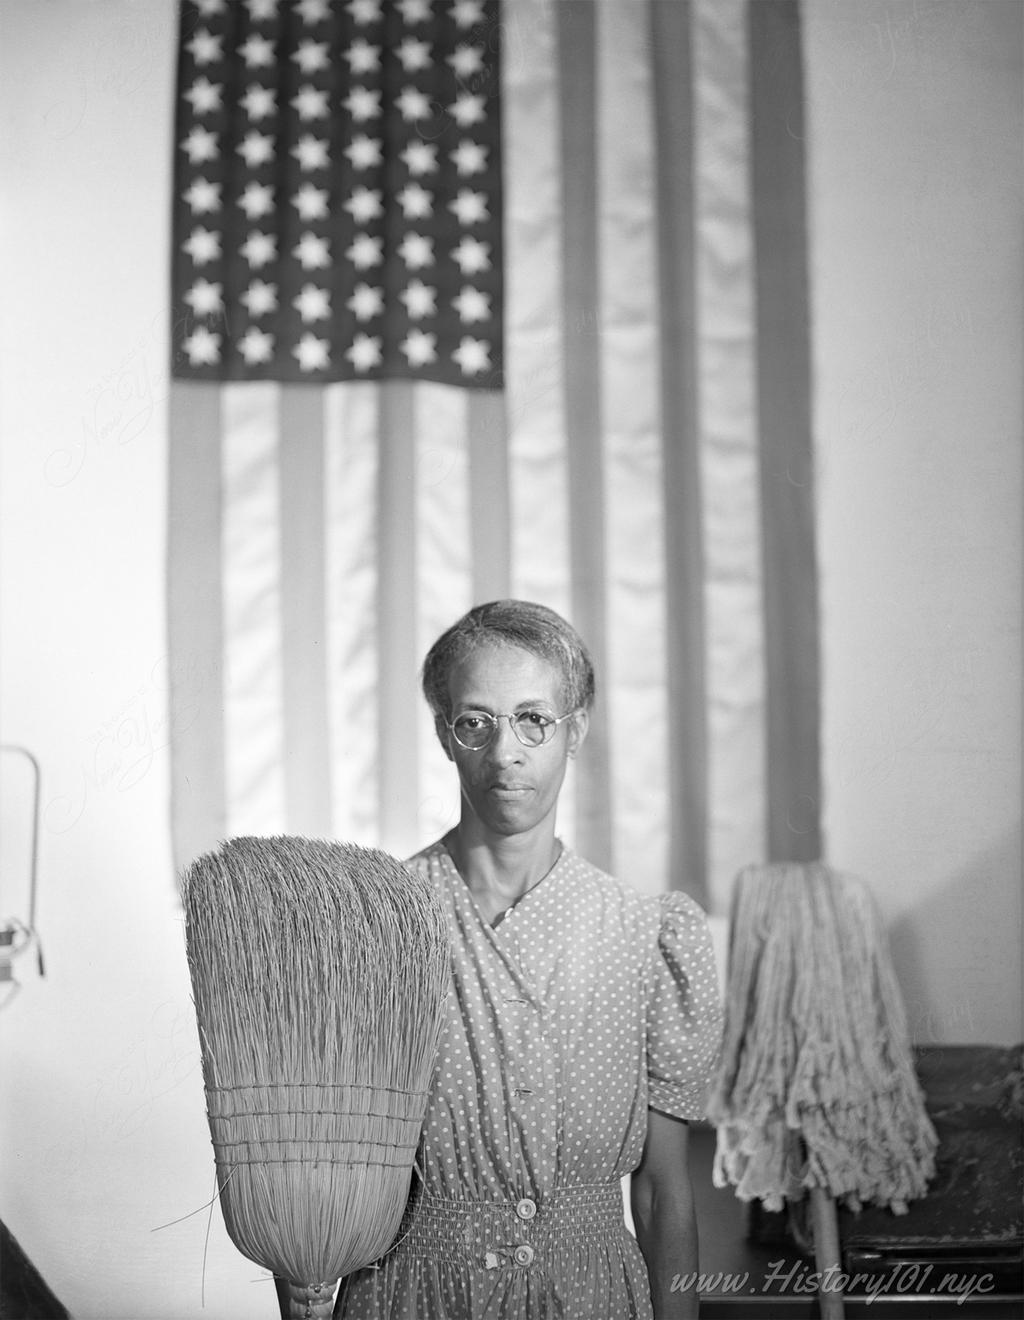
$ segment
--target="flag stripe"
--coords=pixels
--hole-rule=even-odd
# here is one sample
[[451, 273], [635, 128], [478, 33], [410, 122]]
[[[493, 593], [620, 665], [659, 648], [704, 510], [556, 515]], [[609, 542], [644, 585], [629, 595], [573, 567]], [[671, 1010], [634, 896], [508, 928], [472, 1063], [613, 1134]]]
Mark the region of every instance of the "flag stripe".
[[[572, 619], [570, 588], [568, 466], [565, 441], [564, 339], [565, 311], [562, 300], [562, 209], [556, 13], [549, 0], [507, 0], [502, 9], [504, 44], [502, 99], [504, 121], [506, 296], [506, 360], [511, 562], [509, 566], [511, 595], [541, 602]], [[558, 808], [558, 832], [570, 845], [578, 845], [576, 826], [577, 779], [574, 762], [568, 769]]]
[[380, 689], [378, 751], [379, 757], [381, 847], [404, 855], [415, 847], [418, 784], [417, 608], [416, 463], [415, 403], [412, 383], [392, 381], [379, 386], [379, 480], [377, 506], [380, 523], [377, 621]]
[[[565, 0], [557, 6], [562, 177], [562, 266], [564, 310], [565, 438], [568, 459], [569, 537], [573, 620], [590, 648], [597, 673], [606, 679], [605, 610], [605, 526], [603, 498], [599, 276], [596, 122], [596, 7], [588, 0]], [[588, 754], [579, 766], [576, 832], [579, 849], [600, 867], [611, 868], [611, 746], [605, 709], [592, 721]]]
[[[417, 627], [415, 663], [417, 667], [436, 638], [472, 604], [472, 586], [469, 417], [470, 399], [465, 391], [449, 386], [423, 383], [415, 386], [415, 430], [417, 445]], [[432, 716], [424, 700], [416, 696], [416, 716], [418, 724], [419, 770], [415, 825], [417, 841], [438, 838], [456, 822], [459, 798], [457, 784], [437, 739]], [[418, 689], [416, 668], [407, 679], [414, 692]]]
[[734, 875], [752, 857], [764, 855], [764, 662], [759, 551], [758, 444], [754, 370], [753, 252], [750, 233], [748, 114], [748, 60], [744, 4], [739, 0], [699, 0], [695, 8], [695, 101], [697, 129], [697, 243], [700, 413], [707, 642], [707, 707], [709, 726], [708, 892], [713, 908], [727, 905]]
[[473, 600], [477, 602], [507, 598], [510, 590], [509, 576], [510, 532], [508, 441], [506, 429], [504, 398], [500, 393], [480, 391], [469, 395], [467, 420], [470, 457], [469, 465], [472, 542]]
[[225, 678], [226, 773], [229, 834], [278, 833], [285, 829], [284, 751], [285, 747], [282, 666], [281, 573], [279, 469], [280, 385], [262, 382], [222, 387], [223, 432], [222, 458], [224, 491], [223, 576], [226, 655]]
[[[568, 470], [565, 450], [564, 323], [561, 236], [562, 209], [556, 14], [548, 0], [505, 0], [503, 7], [507, 52], [503, 64], [503, 90], [507, 279], [507, 387], [509, 424], [511, 589], [514, 596], [543, 602], [567, 616], [571, 613], [568, 531]], [[563, 792], [561, 812], [573, 808], [573, 798]]]
[[220, 466], [220, 389], [215, 384], [177, 382], [172, 385], [169, 411], [168, 522], [167, 556], [171, 567], [167, 594], [169, 711], [173, 742], [171, 802], [175, 868], [177, 872], [196, 855], [226, 835], [227, 825], [223, 708], [224, 678], [221, 576], [222, 484]]
[[819, 654], [813, 504], [813, 455], [802, 82], [799, 15], [797, 0], [764, 0], [750, 6], [753, 217], [757, 280], [757, 378], [761, 436], [761, 494], [763, 502], [764, 608], [766, 645], [768, 847], [770, 860], [815, 860], [821, 856], [819, 756]]
[[331, 747], [332, 825], [336, 836], [366, 845], [379, 845], [380, 796], [378, 774], [380, 675], [377, 626], [378, 600], [378, 415], [377, 386], [368, 383], [335, 384], [325, 388], [326, 486], [325, 545], [328, 609], [328, 702], [326, 711]]
[[315, 837], [328, 837], [331, 827], [331, 755], [324, 714], [327, 707], [326, 674], [324, 467], [323, 390], [299, 385], [282, 385], [280, 406], [281, 592], [283, 711], [285, 748], [284, 765], [287, 821], [295, 831]]
[[657, 304], [655, 232], [650, 222], [655, 206], [652, 98], [647, 31], [630, 6], [599, 6], [597, 12], [599, 245], [602, 315], [600, 336], [606, 557], [606, 709], [612, 749], [612, 869], [648, 891], [663, 889], [667, 855], [667, 725], [664, 708], [665, 650], [663, 519], [657, 328], [652, 310]]
[[667, 625], [666, 726], [670, 732], [668, 755], [668, 885], [685, 889], [700, 901], [707, 901], [707, 717], [706, 712], [704, 575], [697, 391], [697, 305], [695, 255], [694, 129], [692, 99], [691, 7], [687, 0], [669, 6], [652, 0], [650, 12], [657, 192], [655, 214], [658, 243], [658, 316], [664, 487], [665, 608]]

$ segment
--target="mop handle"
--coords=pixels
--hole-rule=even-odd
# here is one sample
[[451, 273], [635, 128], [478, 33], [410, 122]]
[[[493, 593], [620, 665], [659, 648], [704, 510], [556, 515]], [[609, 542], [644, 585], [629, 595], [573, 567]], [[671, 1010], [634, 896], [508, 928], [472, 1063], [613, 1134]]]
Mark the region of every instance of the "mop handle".
[[276, 1278], [275, 1281], [281, 1309], [282, 1320], [330, 1320], [334, 1306], [335, 1284], [302, 1285]]

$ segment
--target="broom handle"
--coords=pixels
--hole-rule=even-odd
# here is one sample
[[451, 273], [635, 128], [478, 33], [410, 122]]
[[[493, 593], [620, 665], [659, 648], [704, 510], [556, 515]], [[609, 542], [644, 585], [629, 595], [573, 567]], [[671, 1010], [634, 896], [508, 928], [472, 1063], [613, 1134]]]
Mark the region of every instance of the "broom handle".
[[306, 1320], [311, 1317], [315, 1320], [330, 1320], [334, 1306], [335, 1284], [309, 1285], [300, 1285], [275, 1276], [275, 1283], [281, 1311], [282, 1320]]

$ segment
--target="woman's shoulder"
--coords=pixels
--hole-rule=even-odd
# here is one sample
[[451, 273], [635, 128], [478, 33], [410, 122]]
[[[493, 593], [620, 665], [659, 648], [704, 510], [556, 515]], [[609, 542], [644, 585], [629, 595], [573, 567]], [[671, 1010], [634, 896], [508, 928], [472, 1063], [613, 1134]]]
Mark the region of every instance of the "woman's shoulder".
[[657, 896], [643, 893], [636, 886], [613, 875], [566, 847], [560, 860], [560, 865], [578, 895], [589, 903], [621, 914], [645, 925], [657, 924], [659, 912]]
[[405, 859], [405, 865], [417, 873], [423, 875], [434, 874], [445, 867], [449, 856], [443, 836]]

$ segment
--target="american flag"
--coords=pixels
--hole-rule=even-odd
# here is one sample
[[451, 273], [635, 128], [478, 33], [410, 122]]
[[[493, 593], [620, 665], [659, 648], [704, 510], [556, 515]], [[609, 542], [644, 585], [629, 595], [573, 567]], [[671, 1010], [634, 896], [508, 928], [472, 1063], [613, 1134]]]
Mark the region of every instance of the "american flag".
[[797, 0], [254, 0], [186, 0], [181, 9], [175, 162], [169, 566], [175, 849], [181, 864], [228, 834], [292, 832], [348, 838], [405, 853], [439, 835], [458, 815], [458, 792], [417, 689], [417, 667], [433, 638], [474, 602], [509, 595], [543, 601], [572, 619], [592, 649], [599, 674], [599, 710], [561, 798], [560, 833], [589, 858], [652, 891], [680, 886], [724, 912], [734, 873], [751, 862], [819, 856], [818, 673], [799, 18]]

